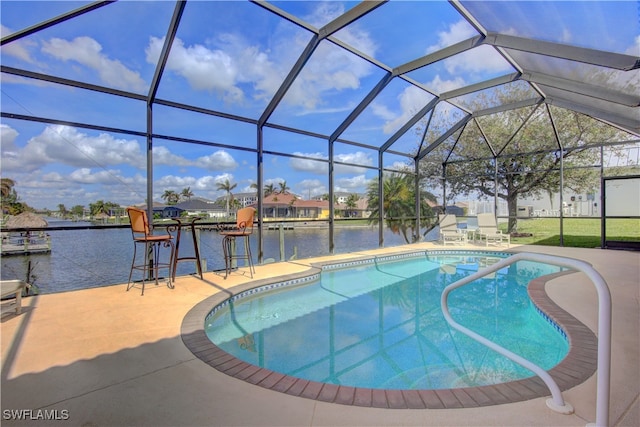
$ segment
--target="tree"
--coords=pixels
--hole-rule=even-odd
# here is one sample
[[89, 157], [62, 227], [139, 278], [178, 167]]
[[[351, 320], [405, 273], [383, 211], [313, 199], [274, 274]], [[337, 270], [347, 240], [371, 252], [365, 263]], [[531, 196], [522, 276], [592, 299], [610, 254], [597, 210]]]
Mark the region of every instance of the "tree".
[[[446, 194], [450, 199], [460, 195], [476, 194], [482, 197], [497, 197], [507, 202], [509, 216], [508, 233], [517, 229], [517, 199], [545, 194], [557, 194], [560, 190], [560, 166], [562, 161], [564, 190], [570, 189], [576, 192], [591, 191], [597, 184], [597, 170], [592, 166], [599, 164], [599, 149], [593, 149], [595, 143], [618, 141], [624, 141], [624, 135], [614, 127], [570, 110], [539, 105], [478, 117], [466, 125], [457, 141], [453, 139], [446, 140], [427, 155], [420, 164], [420, 174], [435, 184], [441, 177], [445, 176]], [[492, 95], [479, 97], [471, 107], [472, 111], [481, 110], [497, 104], [507, 104], [524, 98], [521, 89], [495, 89]], [[442, 127], [428, 130], [426, 140], [433, 142], [442, 131]], [[557, 132], [563, 151], [559, 151], [559, 144], [555, 137], [553, 124]]]
[[25, 204], [20, 202], [16, 190], [14, 189], [15, 181], [9, 178], [1, 178], [1, 192], [2, 200], [1, 198], [2, 213], [6, 212], [12, 215], [17, 215], [25, 211], [31, 209]]
[[264, 195], [265, 197], [269, 196], [275, 192], [274, 184], [270, 183], [272, 184], [266, 184], [264, 187]]
[[278, 184], [280, 188], [278, 192], [281, 194], [287, 194], [290, 189], [290, 187], [288, 187], [286, 181], [282, 181]]
[[68, 212], [64, 204], [59, 204], [58, 207], [58, 211], [60, 215], [60, 216], [64, 218], [67, 214]]
[[165, 200], [168, 205], [173, 205], [177, 204], [180, 198], [179, 194], [172, 190], [165, 190], [161, 198]]
[[193, 195], [195, 194], [191, 191], [190, 187], [186, 187], [188, 188], [184, 188], [180, 194], [181, 198], [185, 200], [190, 201], [191, 197], [195, 196]]
[[82, 205], [76, 205], [71, 208], [71, 212], [74, 216], [82, 218], [84, 214], [84, 206]]
[[347, 209], [346, 216], [350, 218], [350, 211], [356, 208], [359, 198], [360, 197], [356, 194], [351, 193], [348, 197], [345, 204]]
[[15, 185], [15, 181], [9, 178], [1, 178], [0, 183], [1, 196], [3, 199], [9, 197], [11, 194]]
[[[387, 227], [394, 233], [402, 235], [406, 243], [413, 243], [419, 240], [420, 231], [416, 229], [415, 194], [414, 176], [402, 173], [391, 173], [383, 178], [383, 203], [384, 215]], [[371, 213], [368, 219], [369, 224], [377, 223], [381, 213], [377, 179], [368, 182], [367, 196]], [[432, 211], [426, 200], [435, 201], [435, 196], [428, 192], [422, 192], [420, 199], [420, 208], [421, 214], [420, 223], [421, 227], [429, 226], [431, 222]]]
[[108, 214], [114, 209], [119, 208], [119, 204], [110, 201], [104, 202], [103, 200], [99, 200], [94, 203], [90, 204], [89, 205], [90, 214], [93, 216], [100, 214]]
[[106, 206], [103, 200], [99, 200], [89, 205], [90, 213], [93, 216], [103, 213], [106, 213]]
[[230, 203], [230, 207], [237, 210], [242, 208], [243, 207], [241, 201], [235, 198], [232, 198], [231, 202]]
[[229, 212], [230, 200], [232, 195], [231, 191], [235, 188], [236, 188], [237, 184], [231, 184], [229, 180], [225, 178], [225, 181], [221, 183], [217, 183], [216, 186], [217, 186], [217, 190], [222, 190], [226, 192], [226, 213], [227, 219], [229, 216]]

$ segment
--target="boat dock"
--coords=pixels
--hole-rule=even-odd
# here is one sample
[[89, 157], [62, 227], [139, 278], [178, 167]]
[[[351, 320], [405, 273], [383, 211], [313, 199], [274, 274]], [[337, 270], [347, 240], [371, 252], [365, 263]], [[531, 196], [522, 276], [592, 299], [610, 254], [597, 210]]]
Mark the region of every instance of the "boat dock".
[[4, 256], [11, 255], [24, 255], [40, 253], [51, 253], [51, 236], [48, 234], [28, 235], [13, 233], [4, 234], [3, 232], [0, 248], [0, 255]]

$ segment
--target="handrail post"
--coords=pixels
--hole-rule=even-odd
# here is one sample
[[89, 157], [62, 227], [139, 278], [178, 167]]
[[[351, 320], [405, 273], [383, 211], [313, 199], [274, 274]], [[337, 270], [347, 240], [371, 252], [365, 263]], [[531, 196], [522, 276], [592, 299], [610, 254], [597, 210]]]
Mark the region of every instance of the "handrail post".
[[479, 342], [527, 368], [537, 374], [549, 388], [553, 398], [547, 400], [547, 404], [552, 410], [565, 414], [573, 414], [573, 408], [563, 400], [560, 390], [553, 378], [544, 370], [531, 362], [464, 327], [453, 320], [448, 310], [447, 299], [451, 291], [489, 274], [500, 270], [520, 260], [526, 260], [545, 263], [577, 270], [585, 274], [595, 286], [598, 294], [598, 355], [597, 366], [596, 427], [608, 427], [610, 391], [611, 330], [611, 297], [609, 289], [604, 279], [589, 263], [576, 259], [532, 253], [522, 252], [511, 256], [493, 265], [455, 282], [444, 289], [441, 298], [441, 307], [445, 318], [451, 326]]

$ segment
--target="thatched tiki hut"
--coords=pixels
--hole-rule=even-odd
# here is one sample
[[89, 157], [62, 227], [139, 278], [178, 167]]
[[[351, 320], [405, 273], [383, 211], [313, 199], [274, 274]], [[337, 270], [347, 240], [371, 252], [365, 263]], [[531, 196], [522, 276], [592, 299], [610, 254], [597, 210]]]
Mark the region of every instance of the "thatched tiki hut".
[[7, 219], [2, 231], [2, 243], [0, 251], [0, 255], [26, 255], [32, 253], [46, 253], [51, 251], [51, 236], [42, 230], [34, 234], [30, 229], [40, 229], [48, 227], [48, 222], [40, 216], [31, 212], [24, 212], [16, 216], [12, 216]]
[[29, 212], [24, 212], [16, 216], [10, 216], [7, 220], [5, 226], [7, 229], [38, 228], [43, 228], [48, 226], [48, 222], [43, 218], [35, 213]]

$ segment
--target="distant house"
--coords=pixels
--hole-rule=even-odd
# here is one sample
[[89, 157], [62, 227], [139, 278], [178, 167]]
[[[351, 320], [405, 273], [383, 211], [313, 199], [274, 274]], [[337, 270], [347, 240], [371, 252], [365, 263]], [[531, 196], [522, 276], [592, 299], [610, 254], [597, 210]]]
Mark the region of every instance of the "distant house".
[[182, 215], [182, 210], [174, 205], [167, 205], [160, 207], [155, 207], [155, 205], [153, 209], [154, 217], [157, 213], [162, 219], [171, 218], [178, 218]]
[[[181, 216], [182, 210], [173, 205], [168, 205], [156, 202], [153, 202], [153, 208], [152, 206], [153, 215], [162, 218], [177, 218]], [[137, 208], [146, 210], [147, 206], [146, 203], [140, 203], [141, 204], [132, 205]]]
[[[237, 200], [243, 208], [257, 203], [258, 199], [257, 191], [250, 193], [232, 193], [232, 199]], [[222, 200], [226, 200], [226, 197]]]
[[203, 218], [226, 218], [226, 209], [225, 205], [214, 201], [202, 198], [193, 198], [190, 200], [178, 203], [174, 206], [186, 212], [188, 216], [199, 216]]
[[[276, 219], [321, 219], [328, 218], [329, 210], [329, 205], [328, 201], [312, 200], [305, 200], [299, 199], [296, 195], [290, 194], [274, 193], [263, 198], [263, 216], [265, 220]], [[257, 203], [250, 205], [257, 209]]]
[[[263, 199], [263, 216], [266, 221], [273, 219], [328, 219], [330, 206], [329, 201], [316, 199], [310, 200], [299, 199], [296, 195], [290, 194], [275, 193], [268, 196]], [[354, 208], [347, 208], [346, 203], [341, 204], [339, 203], [334, 206], [337, 217], [348, 217], [367, 218], [371, 212], [368, 209], [368, 203], [366, 199], [359, 199]], [[257, 203], [251, 205], [257, 209]]]
[[355, 207], [348, 207], [346, 203], [346, 197], [344, 202], [340, 202], [335, 208], [336, 211], [339, 211], [340, 216], [347, 218], [367, 218], [370, 216], [371, 212], [368, 205], [368, 199], [364, 198], [359, 198], [356, 203]]

